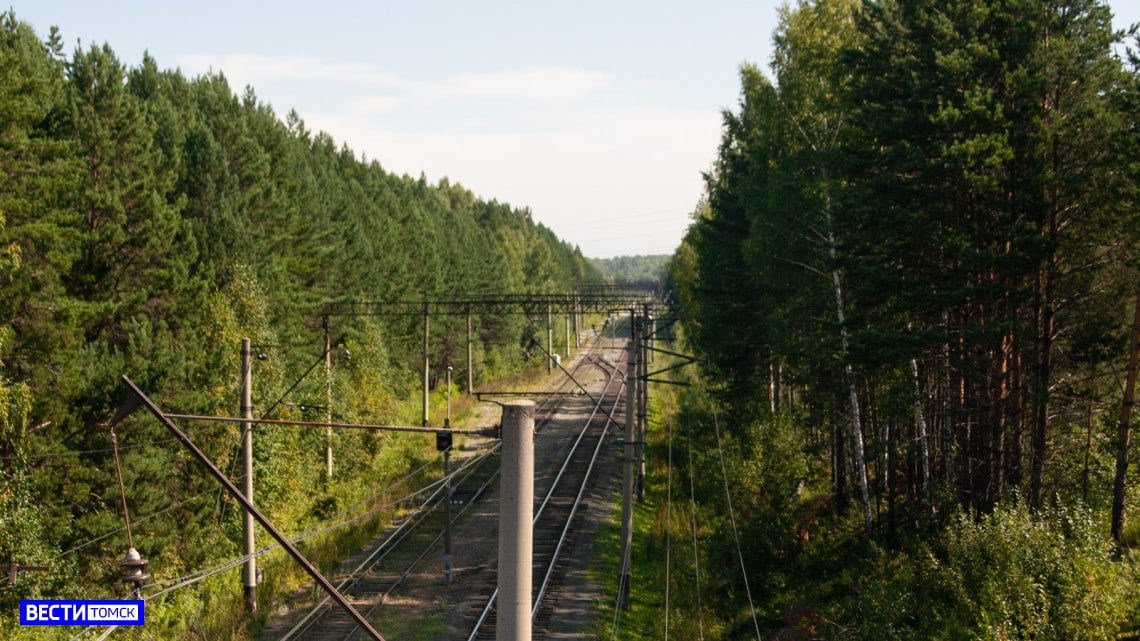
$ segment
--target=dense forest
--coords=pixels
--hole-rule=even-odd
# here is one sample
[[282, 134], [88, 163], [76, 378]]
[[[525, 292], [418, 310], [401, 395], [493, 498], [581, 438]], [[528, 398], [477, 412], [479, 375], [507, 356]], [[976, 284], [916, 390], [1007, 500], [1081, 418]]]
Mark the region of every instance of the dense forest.
[[[126, 374], [164, 407], [184, 414], [233, 416], [238, 410], [239, 338], [250, 337], [259, 355], [254, 374], [256, 410], [277, 417], [419, 424], [415, 401], [424, 321], [413, 317], [334, 317], [330, 329], [335, 348], [332, 381], [315, 365], [324, 355], [323, 305], [334, 302], [419, 300], [457, 293], [563, 291], [598, 274], [579, 252], [533, 221], [529, 211], [478, 198], [455, 183], [394, 175], [323, 133], [310, 131], [295, 111], [281, 118], [248, 87], [239, 97], [220, 72], [190, 79], [147, 56], [134, 67], [123, 64], [108, 45], [81, 47], [66, 56], [57, 30], [41, 37], [11, 12], [0, 17], [0, 486], [0, 563], [50, 566], [50, 571], [22, 573], [15, 587], [0, 589], [0, 638], [13, 635], [19, 597], [124, 596], [118, 564], [128, 545], [107, 422], [121, 401], [119, 377]], [[132, 419], [118, 428], [117, 440], [134, 544], [150, 561], [157, 586], [240, 552], [240, 519], [211, 481], [155, 421]], [[268, 429], [258, 435], [257, 490], [261, 508], [290, 532], [303, 531], [416, 464], [428, 440], [357, 434], [335, 435], [336, 476], [324, 479], [324, 434]], [[519, 370], [535, 326], [523, 316], [475, 316], [477, 380]], [[447, 364], [466, 368], [465, 318], [438, 318], [432, 322], [432, 384], [440, 389]], [[202, 626], [225, 607], [200, 605], [232, 593], [203, 591], [179, 614], [147, 613], [159, 630]], [[194, 426], [191, 436], [220, 466], [232, 472], [237, 428]]]
[[[932, 639], [1111, 639], [1140, 630], [1135, 454], [1129, 450], [1140, 334], [1140, 65], [1135, 34], [1113, 33], [1109, 9], [1098, 0], [898, 2], [894, 0], [804, 0], [781, 11], [770, 75], [749, 64], [741, 68], [741, 104], [724, 115], [723, 139], [693, 223], [669, 267], [669, 289], [683, 322], [688, 349], [702, 358], [702, 370], [675, 410], [659, 409], [663, 433], [673, 434], [673, 503], [676, 537], [700, 539], [699, 563], [672, 570], [680, 583], [674, 635], [755, 638]], [[722, 488], [714, 472], [723, 433], [729, 473]], [[706, 526], [687, 531], [689, 501]], [[739, 562], [731, 542], [737, 533], [745, 542]], [[649, 518], [662, 537], [663, 509]]]
[[[745, 64], [739, 105], [724, 114], [723, 138], [689, 231], [664, 271], [680, 344], [700, 365], [669, 372], [689, 386], [657, 386], [652, 393], [648, 499], [639, 506], [631, 612], [603, 612], [601, 637], [753, 639], [1117, 639], [1140, 635], [1140, 516], [1132, 432], [1140, 336], [1140, 39], [1112, 31], [1110, 10], [1098, 0], [802, 0], [781, 10], [770, 74]], [[326, 303], [421, 298], [461, 292], [554, 290], [604, 273], [520, 209], [479, 198], [457, 185], [392, 174], [289, 113], [282, 119], [249, 88], [237, 96], [220, 73], [189, 79], [149, 58], [127, 67], [104, 45], [63, 52], [61, 33], [38, 35], [10, 12], [0, 22], [0, 562], [48, 566], [0, 590], [0, 637], [33, 636], [13, 622], [20, 597], [126, 597], [118, 564], [128, 544], [122, 498], [132, 516], [134, 544], [149, 558], [157, 587], [175, 586], [240, 553], [240, 516], [157, 423], [137, 418], [122, 423], [116, 436], [125, 490], [120, 493], [107, 421], [120, 402], [119, 376], [127, 373], [166, 408], [192, 414], [234, 414], [241, 336], [257, 345], [255, 406], [278, 417], [306, 418], [315, 406], [341, 420], [418, 423], [414, 398], [422, 327], [419, 317], [334, 317], [332, 380], [319, 367], [326, 339], [319, 312]], [[317, 531], [426, 459], [424, 439], [349, 433], [335, 436], [336, 475], [325, 477], [323, 433], [268, 429], [258, 433], [257, 500], [290, 534]], [[239, 585], [230, 580], [196, 584], [147, 609], [150, 634], [189, 638], [246, 638]], [[524, 368], [526, 344], [540, 329], [525, 317], [476, 317], [478, 377]], [[433, 319], [432, 382], [439, 389], [447, 363], [462, 365], [460, 319]], [[192, 436], [224, 469], [234, 469], [236, 429], [196, 425]], [[270, 563], [260, 597], [270, 601], [303, 583]], [[314, 538], [305, 547], [320, 562], [351, 542]]]

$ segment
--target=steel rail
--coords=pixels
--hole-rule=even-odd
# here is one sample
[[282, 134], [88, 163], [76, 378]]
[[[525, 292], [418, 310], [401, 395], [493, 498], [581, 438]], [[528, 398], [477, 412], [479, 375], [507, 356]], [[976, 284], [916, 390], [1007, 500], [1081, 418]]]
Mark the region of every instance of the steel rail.
[[[437, 489], [425, 500], [425, 504], [431, 504], [430, 508], [421, 510], [401, 524], [397, 530], [388, 534], [386, 539], [338, 584], [337, 589], [349, 594], [360, 588], [370, 572], [398, 550], [440, 505], [439, 499], [441, 489]], [[315, 606], [278, 641], [286, 641], [306, 637], [326, 616], [336, 612], [328, 608], [329, 599], [325, 598]], [[377, 593], [377, 601], [362, 614], [369, 619], [387, 600], [390, 595], [423, 560], [438, 543], [443, 535], [439, 533], [431, 542], [424, 546], [423, 550], [382, 593]], [[548, 412], [558, 405], [559, 397], [566, 393], [552, 392], [540, 405], [541, 411]], [[477, 469], [469, 462], [462, 468], [451, 474], [449, 478], [457, 478], [463, 470], [468, 472], [458, 483], [463, 484]], [[492, 428], [497, 432], [498, 427], [473, 430], [453, 430], [452, 433], [486, 436]], [[499, 474], [496, 470], [475, 492], [474, 496], [480, 496]], [[262, 421], [271, 424], [279, 423], [324, 426], [328, 423], [300, 421]], [[564, 389], [574, 381], [572, 373], [567, 372], [568, 376], [559, 383], [558, 389]], [[572, 367], [574, 373], [591, 361], [580, 357]], [[452, 518], [453, 522], [462, 516], [474, 502], [468, 502]], [[437, 432], [437, 428], [407, 428], [401, 431], [418, 432]], [[352, 639], [359, 633], [359, 629], [353, 628], [344, 637], [345, 641]], [[479, 457], [479, 464], [488, 457], [489, 453]], [[212, 417], [204, 417], [210, 420], [225, 420]], [[359, 426], [347, 424], [334, 424], [355, 427]], [[590, 348], [596, 347], [598, 338]], [[596, 407], [591, 417], [597, 412]]]
[[[537, 612], [557, 562], [559, 553], [564, 545], [570, 525], [580, 503], [594, 465], [604, 440], [604, 435], [611, 423], [617, 423], [611, 416], [622, 399], [621, 391], [626, 383], [622, 378], [614, 404], [614, 408], [609, 411], [602, 409], [607, 419], [583, 481], [580, 487], [570, 514], [551, 559], [537, 598], [532, 608], [532, 617]], [[537, 523], [557, 486], [573, 455], [592, 422], [605, 400], [605, 394], [621, 370], [615, 368], [600, 396], [596, 399], [591, 395], [587, 395], [594, 404], [591, 414], [566, 457], [564, 463], [539, 509], [532, 520], [532, 526]], [[500, 591], [496, 586], [475, 623], [467, 641], [474, 641], [494, 608]]]
[[[386, 560], [390, 554], [394, 553], [439, 506], [438, 498], [442, 488], [442, 479], [437, 482], [441, 487], [431, 494], [423, 503], [433, 505], [430, 509], [421, 510], [400, 525], [396, 531], [388, 533], [387, 538], [337, 586], [347, 594], [353, 593], [371, 570]], [[327, 607], [329, 600], [325, 598], [310, 609], [306, 615], [277, 641], [288, 641], [305, 637], [323, 619], [334, 612]], [[391, 585], [379, 596], [379, 600], [364, 613], [365, 618], [371, 617], [387, 598], [433, 549], [442, 537], [442, 532], [434, 538]], [[557, 392], [547, 394], [554, 396], [543, 400], [540, 406], [541, 412], [549, 412], [557, 403]], [[473, 494], [478, 497], [498, 477], [497, 469]], [[450, 476], [455, 479], [464, 469], [469, 471], [458, 483], [463, 483], [475, 471], [471, 464], [467, 464]], [[472, 433], [484, 436], [484, 430], [453, 430], [452, 433]], [[452, 518], [453, 523], [473, 504], [469, 502]], [[435, 428], [410, 428], [412, 432], [435, 432]], [[352, 639], [359, 631], [352, 628], [344, 639]], [[563, 389], [570, 383], [567, 379], [559, 382], [559, 389]], [[575, 372], [582, 366], [583, 362], [580, 358], [574, 365]], [[479, 457], [485, 459], [489, 454]]]
[[[552, 555], [550, 563], [533, 605], [531, 614], [532, 619], [537, 613], [557, 565], [558, 559], [568, 537], [570, 529], [590, 480], [595, 465], [610, 426], [614, 422], [607, 413], [605, 423], [586, 470], [582, 483], [579, 488], [559, 540]], [[610, 414], [614, 411], [621, 400], [621, 392], [624, 385], [624, 381], [618, 388], [617, 396]], [[592, 423], [597, 413], [597, 406], [587, 420], [587, 427]], [[579, 442], [585, 433], [584, 429], [578, 438]], [[601, 396], [604, 401], [605, 389]]]
[[[368, 617], [381, 607], [388, 597], [427, 556], [443, 538], [444, 533], [440, 531], [429, 545], [425, 546], [424, 550], [400, 577], [381, 597], [364, 615]], [[480, 496], [499, 476], [499, 470], [497, 470], [475, 491], [474, 496]], [[475, 501], [469, 501], [457, 513], [452, 516], [451, 522], [454, 523]], [[342, 641], [351, 641], [360, 631], [354, 628], [346, 635]]]
[[[337, 587], [347, 593], [354, 589], [372, 568], [388, 557], [439, 505], [438, 498], [445, 489], [444, 478], [430, 484], [439, 486], [424, 501], [425, 505], [432, 504], [431, 509], [420, 509], [406, 519], [379, 544], [375, 550], [343, 579]], [[278, 639], [284, 641], [303, 636], [331, 610], [326, 609], [330, 601], [327, 596], [317, 604], [292, 628]], [[495, 452], [493, 448], [476, 457], [453, 472], [449, 477], [456, 477], [465, 472], [459, 484], [465, 480]], [[374, 608], [363, 614], [367, 618], [374, 612]], [[355, 627], [349, 635], [353, 635], [358, 631]]]

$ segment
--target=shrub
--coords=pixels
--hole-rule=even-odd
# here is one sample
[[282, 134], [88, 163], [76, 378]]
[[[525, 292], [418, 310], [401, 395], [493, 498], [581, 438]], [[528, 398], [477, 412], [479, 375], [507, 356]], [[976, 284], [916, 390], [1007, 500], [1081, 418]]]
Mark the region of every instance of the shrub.
[[1024, 639], [1069, 641], [1113, 638], [1127, 617], [1131, 591], [1129, 566], [1113, 561], [1111, 545], [1095, 525], [1087, 510], [1060, 507], [1033, 514], [1022, 504], [1017, 502], [999, 506], [992, 514], [976, 519], [961, 514], [945, 531], [942, 538], [943, 560], [934, 559], [949, 605], [956, 610], [955, 620], [974, 624], [969, 636], [982, 639]]

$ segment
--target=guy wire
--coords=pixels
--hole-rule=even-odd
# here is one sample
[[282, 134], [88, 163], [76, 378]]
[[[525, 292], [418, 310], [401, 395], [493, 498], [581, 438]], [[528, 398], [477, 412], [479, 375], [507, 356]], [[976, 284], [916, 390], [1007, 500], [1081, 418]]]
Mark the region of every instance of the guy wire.
[[134, 548], [132, 535], [130, 527], [129, 516], [122, 473], [117, 444], [117, 439], [113, 426], [110, 430], [110, 434], [116, 470], [122, 503], [124, 519], [128, 538], [128, 542], [129, 548]]

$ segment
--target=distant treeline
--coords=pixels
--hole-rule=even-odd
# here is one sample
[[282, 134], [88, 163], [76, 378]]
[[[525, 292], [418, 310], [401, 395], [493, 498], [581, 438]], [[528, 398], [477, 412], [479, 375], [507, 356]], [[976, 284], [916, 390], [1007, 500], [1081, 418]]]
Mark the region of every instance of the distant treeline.
[[[182, 413], [231, 415], [237, 411], [238, 344], [247, 335], [266, 358], [255, 365], [257, 411], [266, 411], [301, 376], [302, 382], [274, 408], [275, 416], [302, 416], [301, 406], [326, 406], [323, 367], [302, 378], [325, 347], [320, 311], [325, 303], [442, 297], [455, 292], [560, 290], [598, 275], [578, 249], [561, 241], [524, 209], [481, 199], [454, 183], [392, 174], [321, 132], [311, 132], [293, 110], [282, 119], [249, 88], [238, 97], [220, 72], [193, 78], [160, 67], [150, 56], [128, 68], [106, 44], [64, 52], [63, 38], [54, 28], [44, 40], [11, 12], [0, 17], [0, 461], [0, 562], [38, 564], [122, 526], [122, 511], [106, 423], [121, 400], [119, 377], [126, 373], [165, 407]], [[336, 420], [413, 420], [404, 403], [416, 390], [424, 321], [410, 317], [333, 317], [331, 331], [337, 346], [331, 414]], [[134, 516], [155, 514], [215, 486], [154, 421], [136, 420], [119, 428], [128, 507]], [[198, 566], [210, 555], [233, 553], [240, 534], [231, 510], [219, 512], [216, 498], [195, 501], [135, 529], [135, 542], [165, 573]], [[258, 501], [269, 514], [295, 525], [304, 521], [322, 487], [323, 436], [295, 431], [264, 435]], [[39, 592], [106, 593], [118, 568], [106, 560], [126, 552], [121, 533], [59, 560], [50, 572], [20, 577], [20, 588], [0, 594], [0, 618], [16, 612], [13, 598]], [[475, 311], [477, 378], [520, 367], [533, 329], [523, 316], [481, 316]], [[433, 385], [449, 365], [465, 368], [466, 318], [432, 318], [431, 360]], [[337, 469], [348, 478], [382, 465], [384, 436], [338, 435]], [[192, 436], [228, 470], [235, 436], [225, 429], [197, 426]], [[404, 463], [384, 459], [393, 474]]]
[[664, 278], [664, 269], [670, 259], [670, 255], [638, 255], [636, 256], [622, 256], [611, 258], [593, 258], [589, 259], [593, 266], [606, 278], [616, 280], [655, 280]]

